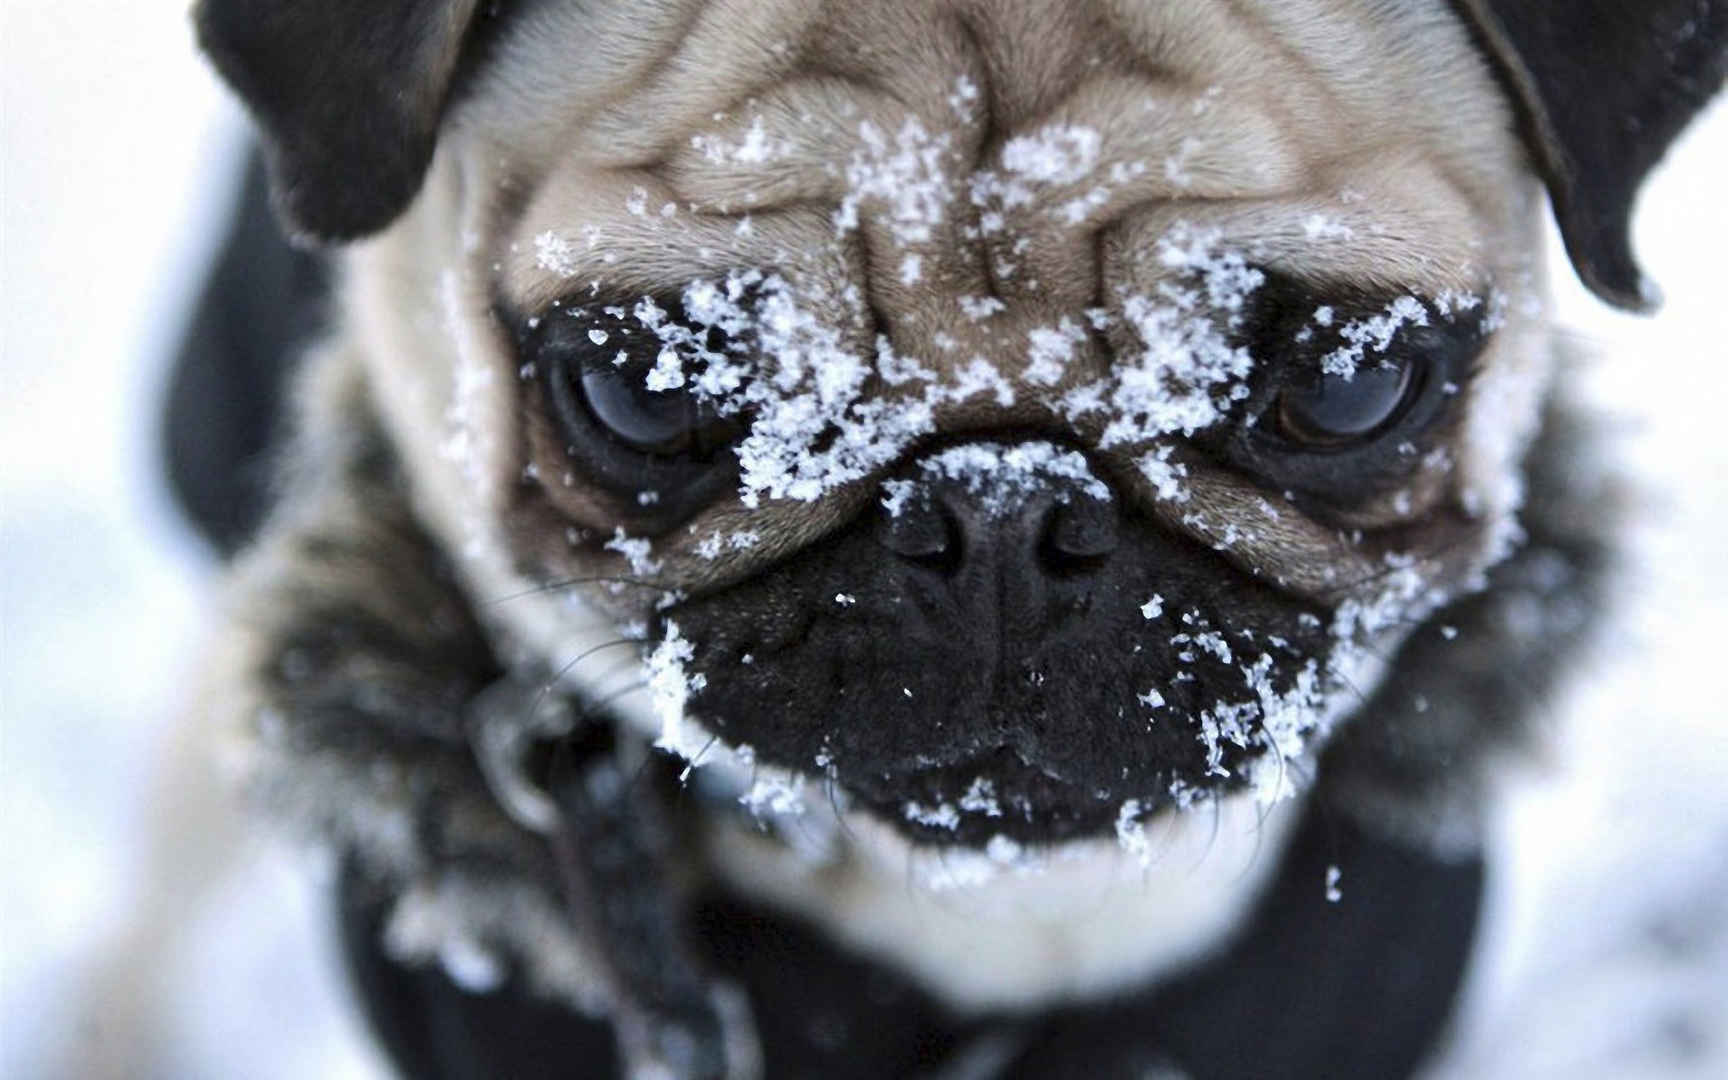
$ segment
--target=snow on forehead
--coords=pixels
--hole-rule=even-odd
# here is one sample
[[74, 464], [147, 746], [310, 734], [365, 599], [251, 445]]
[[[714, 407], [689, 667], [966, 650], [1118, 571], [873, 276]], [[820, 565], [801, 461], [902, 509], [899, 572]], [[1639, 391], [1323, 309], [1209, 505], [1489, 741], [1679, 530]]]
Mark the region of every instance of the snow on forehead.
[[943, 222], [955, 191], [944, 161], [950, 155], [951, 137], [946, 133], [932, 135], [916, 117], [908, 117], [892, 139], [867, 120], [859, 126], [860, 148], [846, 170], [847, 191], [835, 215], [836, 232], [843, 234], [859, 227], [861, 204], [868, 202], [886, 209], [882, 216], [897, 243], [904, 245], [930, 241], [935, 227]]
[[[928, 243], [946, 220], [962, 185], [972, 205], [985, 210], [980, 225], [984, 233], [998, 232], [1004, 221], [997, 211], [1031, 204], [1039, 188], [1073, 184], [1092, 176], [1100, 162], [1103, 140], [1099, 131], [1085, 126], [1055, 125], [1007, 141], [999, 155], [999, 170], [983, 169], [964, 174], [950, 133], [930, 131], [918, 117], [908, 117], [891, 136], [869, 120], [860, 123], [857, 133], [858, 145], [844, 171], [846, 189], [833, 219], [840, 236], [859, 228], [866, 208], [883, 224], [895, 244], [906, 246]], [[1072, 223], [1085, 216], [1064, 205], [1060, 212]], [[1119, 182], [1124, 176], [1118, 169], [1113, 178]]]

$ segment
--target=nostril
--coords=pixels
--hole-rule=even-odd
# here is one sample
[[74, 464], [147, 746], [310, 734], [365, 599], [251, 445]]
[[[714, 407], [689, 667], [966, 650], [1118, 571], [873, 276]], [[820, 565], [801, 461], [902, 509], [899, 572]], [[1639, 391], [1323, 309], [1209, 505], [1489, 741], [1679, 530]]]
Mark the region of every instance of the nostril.
[[1087, 498], [1078, 498], [1055, 504], [1046, 517], [1038, 545], [1039, 559], [1046, 570], [1052, 572], [1082, 572], [1094, 569], [1118, 547], [1119, 535], [1116, 509], [1113, 503]]
[[963, 538], [959, 522], [948, 508], [937, 502], [923, 500], [916, 504], [901, 507], [898, 513], [883, 512], [878, 525], [878, 540], [884, 547], [906, 561], [922, 567], [947, 573], [957, 569], [960, 561]]

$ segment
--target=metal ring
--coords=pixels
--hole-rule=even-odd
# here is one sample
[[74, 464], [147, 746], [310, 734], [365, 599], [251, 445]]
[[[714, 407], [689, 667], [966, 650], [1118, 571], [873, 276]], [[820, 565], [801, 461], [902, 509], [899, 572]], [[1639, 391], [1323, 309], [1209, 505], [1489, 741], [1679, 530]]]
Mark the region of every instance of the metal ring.
[[497, 802], [515, 823], [535, 833], [550, 834], [558, 828], [561, 815], [556, 802], [527, 776], [527, 754], [536, 741], [568, 735], [575, 727], [575, 716], [567, 699], [553, 692], [548, 684], [531, 684], [507, 677], [476, 695], [469, 707], [469, 737], [483, 777]]

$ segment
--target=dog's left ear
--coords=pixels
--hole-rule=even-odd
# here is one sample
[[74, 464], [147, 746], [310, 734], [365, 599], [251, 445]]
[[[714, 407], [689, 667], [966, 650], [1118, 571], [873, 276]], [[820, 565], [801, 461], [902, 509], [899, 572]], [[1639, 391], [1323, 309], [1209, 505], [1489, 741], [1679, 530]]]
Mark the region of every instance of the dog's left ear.
[[306, 242], [345, 240], [371, 233], [390, 223], [413, 200], [429, 164], [449, 90], [476, 24], [497, 6], [476, 0], [199, 0], [194, 17], [200, 44], [247, 105], [262, 131], [277, 209], [295, 240]]
[[1649, 312], [1659, 304], [1659, 292], [1637, 267], [1630, 245], [1630, 218], [1638, 187], [1680, 132], [1722, 86], [1728, 70], [1728, 0], [1453, 0], [1494, 62], [1520, 110], [1525, 139], [1547, 185], [1567, 251], [1581, 279], [1599, 297], [1622, 308]]

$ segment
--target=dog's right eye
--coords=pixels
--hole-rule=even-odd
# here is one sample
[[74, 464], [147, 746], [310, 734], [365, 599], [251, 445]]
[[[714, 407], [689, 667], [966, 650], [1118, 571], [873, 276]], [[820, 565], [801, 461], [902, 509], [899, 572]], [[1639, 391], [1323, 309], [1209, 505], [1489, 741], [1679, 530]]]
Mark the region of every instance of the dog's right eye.
[[581, 394], [594, 416], [614, 437], [643, 452], [669, 456], [683, 453], [692, 447], [696, 430], [700, 426], [699, 405], [689, 395], [672, 390], [649, 390], [639, 372], [609, 367], [589, 367], [567, 381], [579, 381]]
[[638, 496], [644, 505], [681, 501], [713, 486], [702, 482], [732, 465], [730, 449], [747, 431], [747, 418], [736, 412], [724, 413], [714, 400], [694, 393], [682, 375], [682, 361], [694, 350], [720, 351], [729, 348], [720, 329], [685, 326], [677, 304], [656, 304], [647, 322], [640, 312], [614, 306], [556, 309], [537, 320], [525, 336], [524, 353], [538, 378], [547, 412], [572, 464], [582, 477], [617, 494]]
[[629, 349], [612, 350], [609, 359], [588, 354], [586, 350], [556, 350], [543, 357], [555, 409], [566, 433], [585, 434], [586, 427], [597, 424], [607, 436], [635, 451], [662, 458], [687, 458], [707, 462], [731, 446], [742, 433], [737, 418], [721, 414], [712, 401], [698, 397], [682, 387], [656, 387], [652, 369], [632, 357]]

